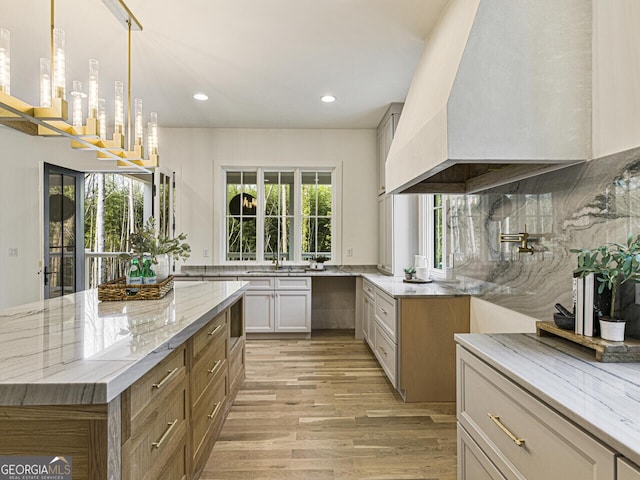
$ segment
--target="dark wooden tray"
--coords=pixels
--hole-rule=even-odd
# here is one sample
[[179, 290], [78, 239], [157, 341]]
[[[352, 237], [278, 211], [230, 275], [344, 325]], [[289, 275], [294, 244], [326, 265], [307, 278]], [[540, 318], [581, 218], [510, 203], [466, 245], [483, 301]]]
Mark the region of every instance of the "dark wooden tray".
[[572, 331], [558, 328], [552, 321], [538, 321], [536, 324], [537, 335], [541, 337], [555, 336], [563, 338], [593, 350], [595, 351], [595, 357], [597, 361], [608, 363], [621, 363], [640, 362], [640, 340], [634, 339], [627, 339], [623, 342], [615, 342], [604, 340], [599, 337], [590, 337], [576, 334]]

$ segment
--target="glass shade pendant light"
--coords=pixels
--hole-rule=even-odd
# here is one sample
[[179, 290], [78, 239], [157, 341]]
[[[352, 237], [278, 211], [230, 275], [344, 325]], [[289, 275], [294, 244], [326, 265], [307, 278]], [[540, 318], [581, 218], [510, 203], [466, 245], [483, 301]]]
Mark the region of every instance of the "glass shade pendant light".
[[115, 90], [114, 105], [115, 109], [114, 126], [114, 134], [124, 134], [124, 84], [120, 81], [115, 81]]
[[106, 120], [106, 100], [103, 98], [99, 98], [98, 101], [98, 116], [97, 116], [99, 124], [99, 136], [101, 140], [106, 140], [107, 135]]
[[66, 85], [65, 35], [64, 31], [56, 28], [53, 32], [54, 43], [53, 52], [53, 98], [59, 98], [65, 100], [66, 96], [65, 83]]
[[89, 62], [88, 94], [88, 117], [92, 118], [96, 118], [98, 115], [99, 75], [99, 64], [98, 60], [90, 59]]
[[150, 112], [149, 133], [149, 139], [148, 143], [149, 153], [153, 155], [157, 155], [158, 151], [158, 116], [157, 112]]
[[0, 27], [0, 91], [10, 96], [10, 34], [9, 30]]
[[87, 96], [82, 90], [82, 82], [75, 80], [73, 82], [73, 89], [71, 93], [72, 99], [72, 120], [74, 128], [81, 128], [83, 125], [83, 99], [87, 98]]
[[143, 145], [143, 120], [142, 99], [136, 98], [134, 101], [134, 139], [135, 137], [134, 145]]
[[52, 86], [51, 81], [51, 66], [49, 58], [40, 58], [40, 106], [47, 108], [51, 107], [52, 103], [51, 102]]

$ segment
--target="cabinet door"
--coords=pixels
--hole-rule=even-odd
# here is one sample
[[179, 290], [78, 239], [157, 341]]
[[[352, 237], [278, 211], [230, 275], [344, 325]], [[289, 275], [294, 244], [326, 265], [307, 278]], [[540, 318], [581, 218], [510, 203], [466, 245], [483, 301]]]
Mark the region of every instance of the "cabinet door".
[[389, 257], [387, 253], [387, 229], [391, 227], [387, 222], [385, 199], [385, 196], [379, 198], [378, 207], [378, 234], [378, 268], [386, 271], [390, 271]]
[[369, 302], [367, 306], [367, 310], [366, 315], [368, 327], [368, 333], [367, 342], [372, 350], [375, 350], [375, 334], [374, 330], [375, 320], [375, 304], [373, 300], [369, 299]]
[[276, 322], [275, 331], [280, 332], [311, 332], [311, 291], [276, 291], [275, 296], [275, 314]]
[[384, 254], [386, 270], [393, 274], [397, 268], [397, 265], [395, 265], [393, 236], [395, 227], [394, 222], [394, 200], [393, 196], [388, 195], [384, 197], [384, 209], [385, 221], [384, 238], [385, 236], [384, 245], [385, 250]]
[[458, 473], [458, 480], [505, 480], [505, 478], [498, 470], [459, 423], [457, 427], [458, 433], [458, 447], [457, 451]]
[[617, 458], [617, 480], [640, 480], [640, 468], [636, 466], [626, 459], [624, 458]]
[[362, 334], [365, 341], [369, 342], [370, 320], [369, 316], [371, 300], [365, 295], [363, 295], [363, 303], [362, 314], [363, 318], [362, 325]]
[[386, 175], [385, 171], [386, 165], [386, 157], [385, 140], [385, 136], [381, 130], [377, 134], [378, 150], [377, 152], [378, 156], [378, 170], [379, 172], [378, 195], [383, 195], [385, 192], [385, 181]]
[[274, 316], [273, 291], [247, 291], [245, 294], [245, 324], [247, 333], [274, 332]]

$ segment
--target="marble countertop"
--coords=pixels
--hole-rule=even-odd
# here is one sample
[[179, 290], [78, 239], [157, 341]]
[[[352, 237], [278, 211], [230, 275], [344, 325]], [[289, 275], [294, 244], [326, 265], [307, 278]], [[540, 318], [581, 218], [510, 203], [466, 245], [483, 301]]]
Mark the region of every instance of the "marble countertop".
[[284, 266], [277, 269], [271, 266], [260, 266], [262, 265], [248, 266], [194, 266], [182, 267], [181, 271], [174, 276], [183, 277], [221, 277], [230, 276], [241, 277], [266, 276], [358, 276], [364, 273], [377, 273], [376, 267], [364, 265], [360, 266], [327, 266], [322, 270], [315, 270], [307, 269], [308, 265], [297, 266]]
[[563, 340], [551, 337], [538, 337], [533, 334], [456, 334], [455, 338], [458, 343], [584, 429], [634, 462], [640, 465], [640, 363], [603, 363], [595, 361], [593, 353]]
[[95, 289], [0, 311], [0, 405], [89, 404], [109, 402], [161, 361], [174, 349], [183, 343], [215, 315], [233, 303], [248, 287], [247, 282], [178, 282], [173, 290], [160, 300], [142, 301], [98, 302]]
[[470, 295], [475, 286], [469, 282], [462, 280], [447, 282], [434, 281], [430, 283], [423, 284], [411, 283], [405, 283], [402, 277], [393, 277], [380, 274], [362, 274], [363, 278], [367, 280], [390, 295], [395, 298], [400, 298], [415, 297], [419, 298], [423, 297], [446, 296], [463, 296]]

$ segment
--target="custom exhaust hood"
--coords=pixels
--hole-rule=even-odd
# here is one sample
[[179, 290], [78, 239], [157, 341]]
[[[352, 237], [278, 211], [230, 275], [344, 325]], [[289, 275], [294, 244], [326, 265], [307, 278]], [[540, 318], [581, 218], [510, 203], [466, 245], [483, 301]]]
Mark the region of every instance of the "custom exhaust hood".
[[592, 3], [584, 0], [452, 0], [428, 39], [412, 81], [386, 164], [387, 193], [471, 193], [579, 163], [591, 158], [592, 44]]

